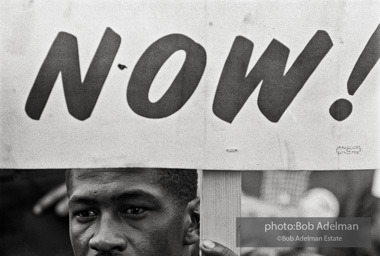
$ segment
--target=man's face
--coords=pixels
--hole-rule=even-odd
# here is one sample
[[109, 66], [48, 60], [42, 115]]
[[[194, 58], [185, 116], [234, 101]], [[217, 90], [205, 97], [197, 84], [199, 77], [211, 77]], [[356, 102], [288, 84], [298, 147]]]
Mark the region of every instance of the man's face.
[[69, 197], [70, 221], [70, 236], [75, 256], [106, 256], [111, 255], [146, 256], [178, 256], [183, 254], [185, 248], [183, 240], [186, 232], [184, 223], [185, 213], [180, 213], [175, 207], [172, 197], [155, 181], [156, 171], [139, 169], [128, 171], [116, 171], [82, 170], [73, 172], [72, 181], [72, 188]]

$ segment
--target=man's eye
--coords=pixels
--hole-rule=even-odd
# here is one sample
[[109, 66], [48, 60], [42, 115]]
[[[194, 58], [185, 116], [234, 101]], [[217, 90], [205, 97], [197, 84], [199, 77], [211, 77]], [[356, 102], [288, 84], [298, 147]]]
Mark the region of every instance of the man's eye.
[[79, 221], [87, 221], [92, 220], [92, 219], [97, 217], [97, 215], [96, 211], [92, 210], [82, 210], [84, 211], [79, 211], [75, 213], [74, 212], [75, 218], [76, 216]]
[[141, 207], [131, 207], [129, 208], [128, 208], [122, 211], [122, 214], [125, 215], [131, 216], [131, 215], [133, 216], [134, 214], [134, 216], [143, 214], [148, 209]]

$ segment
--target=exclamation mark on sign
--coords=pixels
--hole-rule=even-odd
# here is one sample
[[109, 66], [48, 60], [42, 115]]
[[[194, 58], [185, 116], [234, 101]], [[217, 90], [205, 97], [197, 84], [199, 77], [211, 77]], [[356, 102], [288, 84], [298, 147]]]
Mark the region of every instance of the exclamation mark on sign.
[[[348, 93], [351, 95], [354, 95], [372, 69], [380, 58], [380, 23], [371, 37], [368, 42], [355, 65], [349, 78], [347, 84]], [[337, 99], [331, 106], [329, 111], [331, 116], [338, 121], [343, 121], [351, 114], [353, 107], [351, 102], [345, 99]]]

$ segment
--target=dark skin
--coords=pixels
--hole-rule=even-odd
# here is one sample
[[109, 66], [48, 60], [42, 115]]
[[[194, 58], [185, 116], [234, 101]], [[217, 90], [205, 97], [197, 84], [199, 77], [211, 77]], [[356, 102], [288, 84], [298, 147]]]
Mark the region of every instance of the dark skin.
[[200, 250], [202, 251], [202, 255], [205, 256], [237, 256], [237, 254], [236, 254], [226, 247], [218, 243], [208, 240], [204, 240], [200, 245]]
[[175, 204], [173, 199], [160, 185], [155, 182], [156, 174], [154, 170], [143, 170], [139, 169], [126, 172], [90, 170], [73, 173], [72, 182], [72, 191], [69, 190], [70, 234], [75, 256], [115, 255], [146, 256], [151, 255], [174, 256], [181, 255], [186, 256], [190, 255], [189, 245], [196, 243], [199, 239], [197, 232], [197, 224], [194, 217], [194, 211], [199, 201], [197, 198], [179, 211]]
[[[112, 255], [145, 256], [151, 255], [162, 256], [190, 256], [190, 246], [199, 243], [199, 218], [197, 209], [200, 199], [194, 199], [184, 206], [179, 208], [175, 204], [172, 196], [156, 182], [156, 174], [154, 170], [142, 169], [125, 172], [115, 171], [87, 170], [73, 173], [72, 180], [72, 188], [69, 192], [70, 238], [76, 256], [108, 256]], [[201, 244], [200, 248], [206, 255], [235, 256], [237, 255], [217, 244], [212, 248], [208, 248]]]

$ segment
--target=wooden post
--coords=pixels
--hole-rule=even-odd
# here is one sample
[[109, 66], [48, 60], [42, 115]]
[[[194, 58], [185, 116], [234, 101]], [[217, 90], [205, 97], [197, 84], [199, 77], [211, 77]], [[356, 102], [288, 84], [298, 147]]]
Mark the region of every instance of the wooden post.
[[236, 217], [240, 217], [241, 207], [241, 171], [207, 171], [203, 171], [201, 189], [201, 207], [200, 211], [201, 221], [201, 239], [209, 239], [222, 244], [226, 246], [239, 255], [239, 248], [236, 247]]

